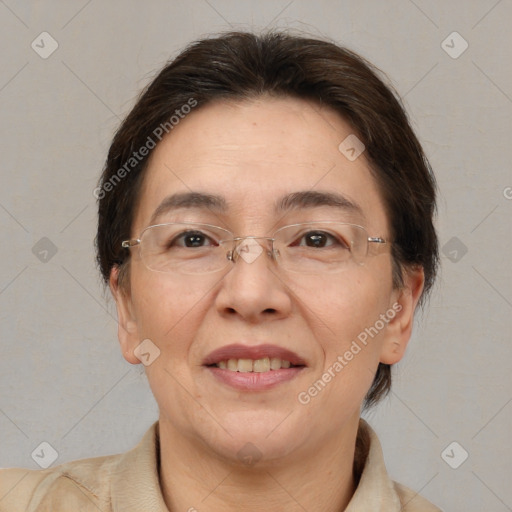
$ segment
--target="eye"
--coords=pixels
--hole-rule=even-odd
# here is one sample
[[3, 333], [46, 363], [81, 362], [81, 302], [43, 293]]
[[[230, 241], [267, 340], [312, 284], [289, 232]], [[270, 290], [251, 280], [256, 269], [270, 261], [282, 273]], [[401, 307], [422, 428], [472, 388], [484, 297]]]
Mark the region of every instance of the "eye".
[[207, 246], [218, 245], [211, 237], [200, 231], [194, 230], [193, 231], [189, 230], [177, 235], [167, 241], [166, 245], [166, 249], [170, 249], [175, 246], [189, 248], [195, 248]]
[[290, 245], [295, 246], [305, 246], [319, 249], [322, 248], [331, 247], [339, 249], [349, 249], [350, 246], [341, 236], [317, 230], [318, 231], [310, 231], [301, 235], [298, 239], [298, 241]]

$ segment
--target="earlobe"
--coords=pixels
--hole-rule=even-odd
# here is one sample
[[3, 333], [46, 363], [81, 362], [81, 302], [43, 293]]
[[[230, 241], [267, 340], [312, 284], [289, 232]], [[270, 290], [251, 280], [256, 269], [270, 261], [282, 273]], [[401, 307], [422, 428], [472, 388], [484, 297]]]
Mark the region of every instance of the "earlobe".
[[112, 294], [115, 299], [118, 319], [118, 337], [124, 359], [132, 364], [140, 364], [140, 360], [134, 355], [134, 349], [140, 344], [137, 325], [133, 314], [133, 310], [130, 294], [119, 285], [119, 266], [114, 266], [111, 271], [109, 281], [109, 286]]
[[412, 333], [415, 310], [422, 293], [424, 284], [424, 274], [422, 266], [405, 271], [403, 287], [394, 293], [394, 302], [390, 308], [397, 313], [388, 323], [382, 347], [380, 362], [391, 365], [400, 361], [404, 355]]

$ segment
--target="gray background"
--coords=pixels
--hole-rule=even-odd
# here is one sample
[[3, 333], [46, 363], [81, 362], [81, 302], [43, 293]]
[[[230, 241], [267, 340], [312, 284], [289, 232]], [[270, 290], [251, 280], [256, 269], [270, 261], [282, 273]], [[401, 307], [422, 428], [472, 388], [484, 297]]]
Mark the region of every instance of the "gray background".
[[[512, 511], [511, 465], [512, 400], [511, 357], [512, 278], [510, 269], [512, 192], [510, 122], [512, 111], [511, 29], [512, 4], [511, 0], [451, 1], [310, 1], [162, 0], [149, 2], [92, 0], [27, 2], [0, 0], [0, 106], [1, 112], [0, 265], [0, 467], [20, 466], [38, 468], [30, 454], [45, 440], [59, 453], [54, 465], [72, 459], [124, 451], [134, 446], [158, 414], [141, 366], [131, 366], [121, 358], [117, 343], [115, 309], [102, 287], [94, 262], [95, 208], [94, 189], [115, 127], [133, 104], [138, 92], [167, 60], [192, 39], [227, 29], [293, 28], [331, 38], [361, 53], [386, 72], [402, 97], [438, 178], [441, 191], [437, 226], [443, 251], [441, 274], [429, 307], [420, 317], [406, 359], [396, 368], [392, 395], [367, 416], [380, 435], [391, 477], [417, 490], [444, 509], [458, 511]], [[40, 53], [52, 49], [48, 36], [38, 36], [45, 30], [58, 42], [58, 49], [44, 60], [30, 45], [34, 39]], [[440, 455], [453, 440], [461, 445], [447, 451], [451, 465], [459, 464], [465, 449], [470, 457], [455, 470]], [[449, 35], [456, 30], [470, 46], [460, 56], [465, 41]]]

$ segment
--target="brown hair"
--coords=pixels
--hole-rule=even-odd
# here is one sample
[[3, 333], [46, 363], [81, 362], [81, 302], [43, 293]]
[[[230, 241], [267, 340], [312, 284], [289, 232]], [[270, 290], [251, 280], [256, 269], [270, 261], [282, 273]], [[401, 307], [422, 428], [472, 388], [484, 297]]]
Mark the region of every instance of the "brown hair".
[[[175, 121], [185, 110], [184, 105], [194, 106], [195, 110], [208, 103], [222, 99], [240, 100], [265, 95], [295, 97], [317, 102], [338, 112], [353, 128], [366, 147], [365, 154], [382, 195], [389, 221], [392, 241], [393, 279], [395, 287], [402, 286], [402, 273], [413, 267], [422, 267], [425, 275], [424, 300], [433, 283], [438, 265], [438, 242], [433, 224], [436, 186], [432, 170], [412, 129], [398, 95], [378, 77], [380, 71], [360, 56], [333, 43], [279, 32], [272, 32], [261, 35], [242, 32], [230, 32], [223, 35], [194, 42], [163, 68], [145, 90], [114, 136], [96, 195], [98, 199], [99, 217], [96, 241], [97, 259], [104, 280], [107, 284], [111, 269], [116, 266], [126, 269], [130, 251], [121, 248], [121, 242], [131, 236], [131, 229], [148, 156], [142, 156], [141, 148], [154, 146], [159, 136], [172, 130]], [[391, 384], [390, 366], [381, 363], [365, 400], [365, 406], [372, 405], [389, 392]]]

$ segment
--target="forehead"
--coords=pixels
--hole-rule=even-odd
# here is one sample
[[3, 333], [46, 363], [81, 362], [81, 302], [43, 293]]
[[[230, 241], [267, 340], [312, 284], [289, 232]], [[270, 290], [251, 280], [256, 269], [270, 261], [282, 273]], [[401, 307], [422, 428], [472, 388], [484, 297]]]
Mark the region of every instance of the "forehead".
[[226, 101], [209, 104], [188, 115], [157, 145], [149, 159], [135, 222], [135, 231], [148, 225], [156, 210], [172, 194], [193, 192], [223, 196], [226, 216], [251, 219], [271, 214], [277, 203], [290, 194], [311, 191], [338, 194], [361, 209], [362, 217], [385, 226], [385, 215], [379, 192], [364, 155], [352, 161], [338, 148], [344, 140], [355, 135], [351, 126], [332, 110], [298, 99], [264, 97], [240, 102]]

